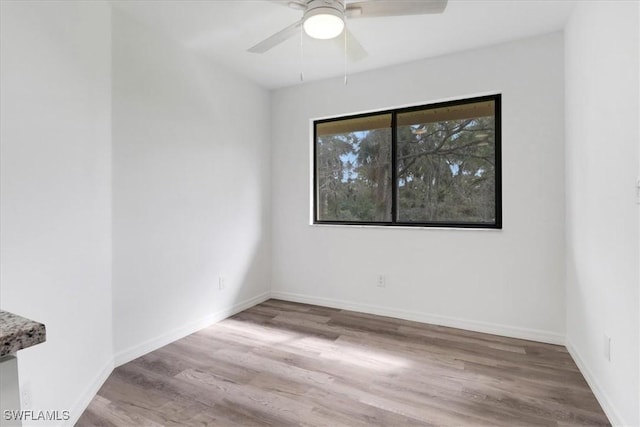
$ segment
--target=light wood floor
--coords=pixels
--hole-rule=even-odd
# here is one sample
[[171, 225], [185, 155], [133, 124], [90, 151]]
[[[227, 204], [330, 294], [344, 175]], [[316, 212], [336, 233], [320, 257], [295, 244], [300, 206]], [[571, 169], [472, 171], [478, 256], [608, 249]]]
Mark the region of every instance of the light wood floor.
[[117, 368], [111, 375], [78, 422], [78, 426], [187, 425], [255, 426], [260, 425], [352, 426], [471, 425], [531, 426], [610, 425], [598, 403], [564, 347], [303, 304], [270, 300]]

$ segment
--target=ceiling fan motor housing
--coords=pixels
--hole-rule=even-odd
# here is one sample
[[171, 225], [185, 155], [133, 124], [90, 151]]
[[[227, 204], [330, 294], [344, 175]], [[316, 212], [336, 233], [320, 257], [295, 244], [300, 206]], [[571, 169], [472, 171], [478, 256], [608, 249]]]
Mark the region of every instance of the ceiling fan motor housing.
[[328, 39], [335, 38], [341, 34], [345, 34], [345, 41], [350, 38], [349, 49], [354, 52], [354, 46], [360, 51], [358, 55], [352, 55], [356, 61], [365, 57], [366, 53], [353, 36], [345, 29], [346, 19], [365, 18], [434, 14], [443, 13], [449, 0], [388, 0], [384, 1], [368, 0], [291, 0], [285, 3], [280, 0], [271, 0], [302, 12], [302, 18], [247, 50], [253, 53], [263, 53], [299, 33], [302, 26], [306, 34], [313, 38], [320, 39]]

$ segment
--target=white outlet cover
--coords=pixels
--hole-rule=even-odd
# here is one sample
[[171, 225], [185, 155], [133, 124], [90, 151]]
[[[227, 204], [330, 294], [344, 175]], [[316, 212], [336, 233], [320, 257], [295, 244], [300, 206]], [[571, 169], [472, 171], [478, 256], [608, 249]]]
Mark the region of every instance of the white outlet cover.
[[611, 339], [608, 335], [604, 335], [604, 340], [603, 344], [604, 356], [606, 360], [610, 362], [611, 360]]
[[30, 409], [32, 404], [31, 394], [30, 391], [30, 387], [26, 385], [24, 385], [22, 390], [21, 391], [20, 395], [21, 405], [23, 409]]

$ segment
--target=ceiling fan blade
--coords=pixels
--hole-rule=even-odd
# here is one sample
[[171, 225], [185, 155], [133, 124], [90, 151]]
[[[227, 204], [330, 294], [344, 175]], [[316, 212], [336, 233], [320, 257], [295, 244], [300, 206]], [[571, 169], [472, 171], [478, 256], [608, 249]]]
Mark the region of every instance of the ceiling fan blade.
[[263, 53], [267, 51], [288, 39], [295, 35], [299, 30], [303, 23], [303, 19], [295, 23], [276, 33], [259, 43], [249, 49], [248, 48], [248, 52], [255, 53]]
[[[368, 53], [366, 51], [354, 35], [347, 29], [345, 29], [346, 33], [347, 57], [351, 62], [356, 62], [361, 60], [367, 57]], [[344, 35], [341, 35], [333, 39], [334, 43], [341, 49], [344, 49], [345, 41]]]
[[442, 13], [446, 8], [448, 0], [371, 0], [367, 1], [359, 1], [348, 3], [346, 9], [346, 17], [351, 18], [379, 17], [412, 15], [433, 14]]
[[288, 7], [294, 9], [303, 11], [307, 9], [307, 3], [304, 1], [300, 0], [297, 0], [293, 1], [289, 1], [287, 4]]
[[307, 2], [304, 0], [288, 0], [290, 1], [282, 0], [269, 0], [270, 2], [278, 4], [287, 7], [298, 10], [305, 10], [307, 7]]

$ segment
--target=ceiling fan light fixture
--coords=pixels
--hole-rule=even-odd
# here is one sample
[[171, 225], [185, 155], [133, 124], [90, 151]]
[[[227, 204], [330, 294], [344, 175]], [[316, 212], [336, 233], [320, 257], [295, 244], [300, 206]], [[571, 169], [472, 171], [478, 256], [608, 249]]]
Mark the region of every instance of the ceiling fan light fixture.
[[339, 10], [333, 7], [317, 7], [310, 10], [305, 14], [303, 26], [305, 33], [309, 36], [316, 39], [331, 39], [336, 37], [341, 34], [345, 26], [343, 15]]

